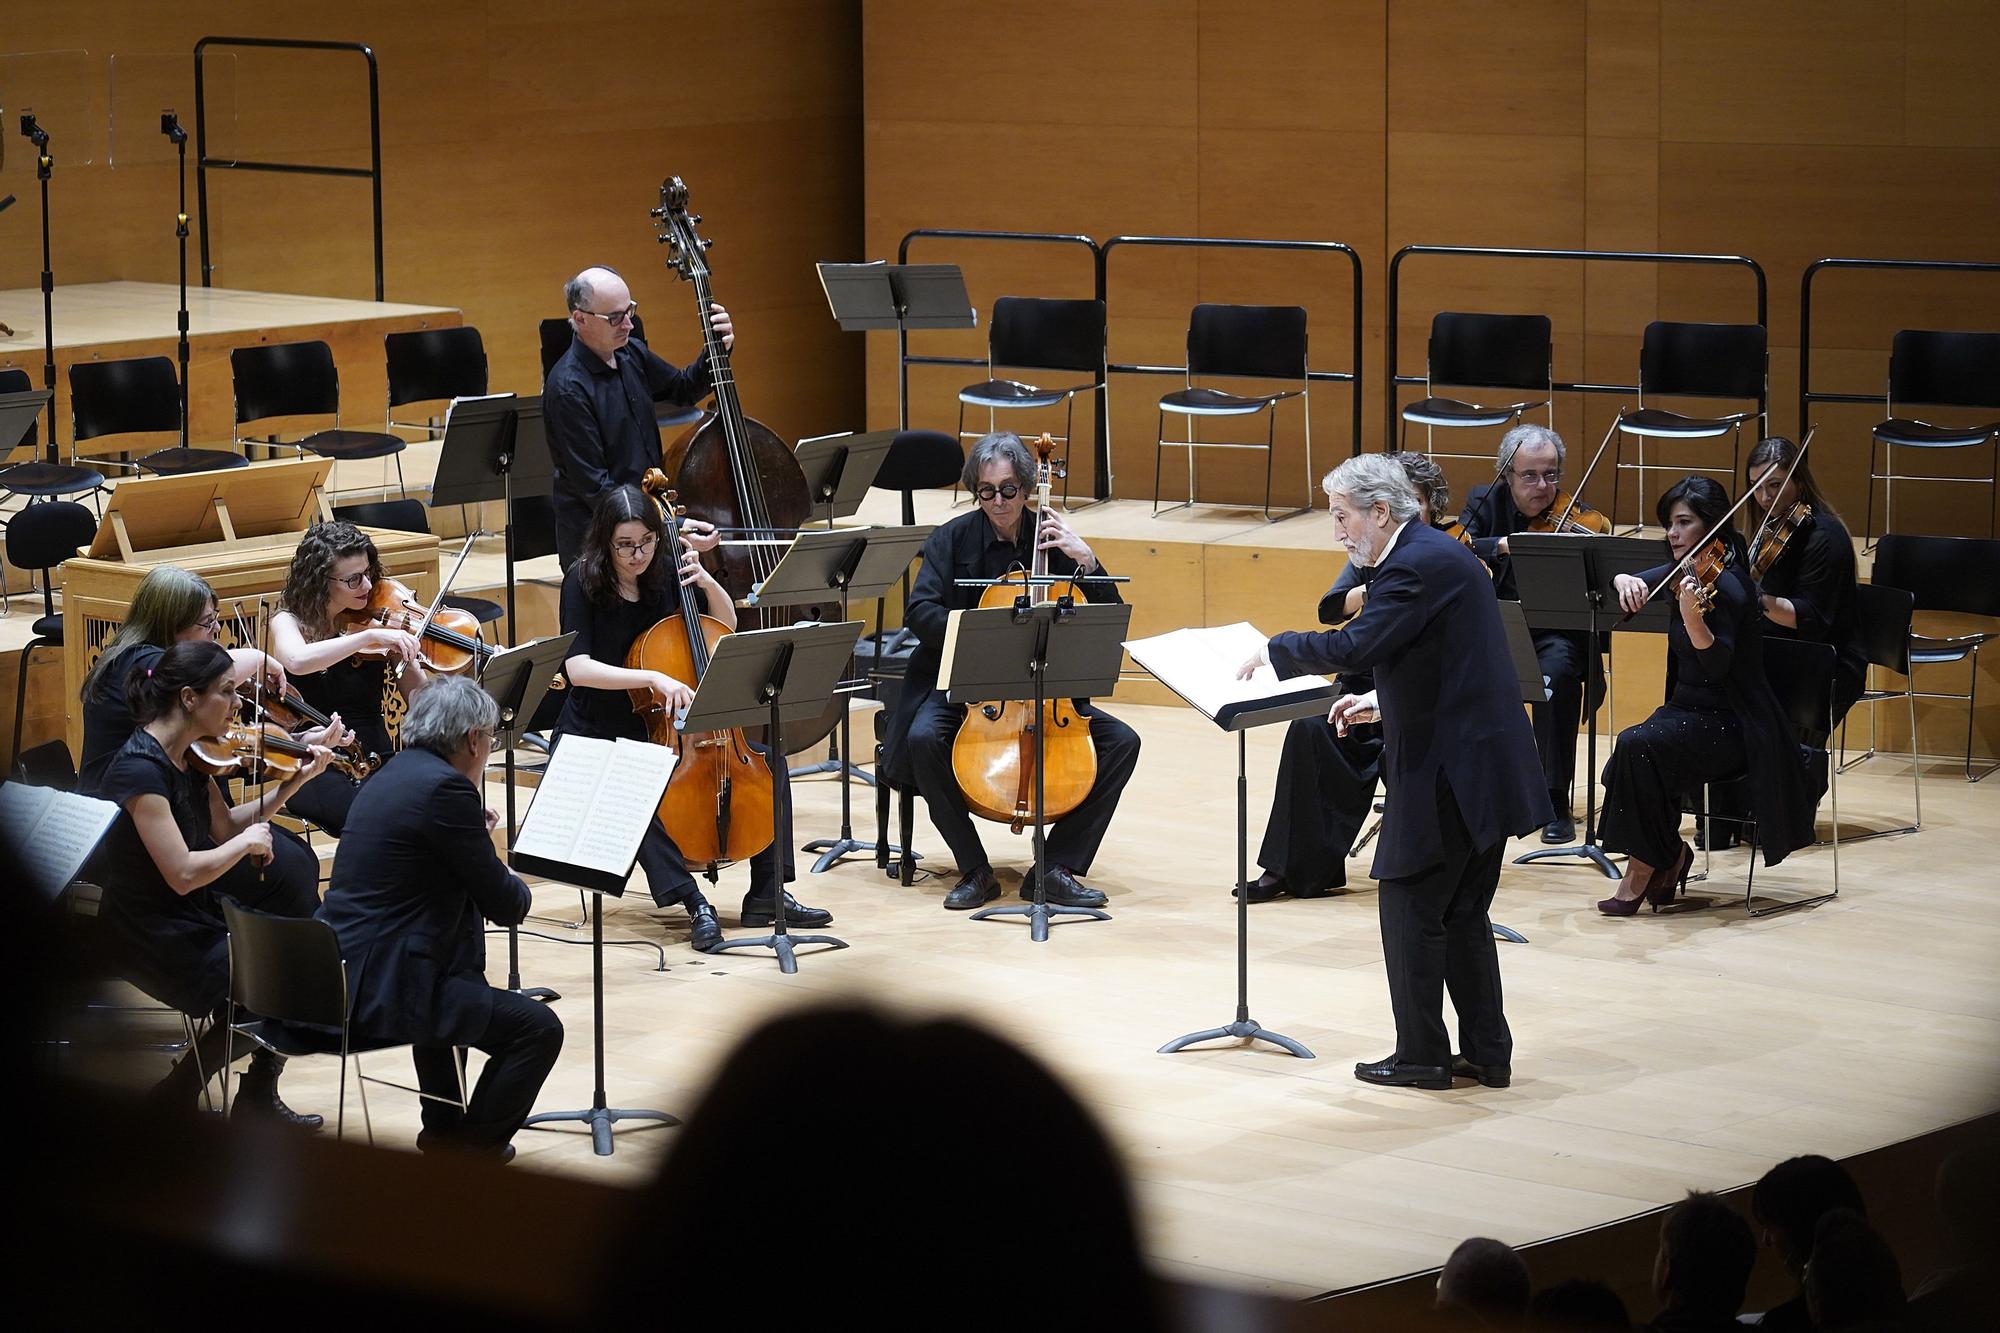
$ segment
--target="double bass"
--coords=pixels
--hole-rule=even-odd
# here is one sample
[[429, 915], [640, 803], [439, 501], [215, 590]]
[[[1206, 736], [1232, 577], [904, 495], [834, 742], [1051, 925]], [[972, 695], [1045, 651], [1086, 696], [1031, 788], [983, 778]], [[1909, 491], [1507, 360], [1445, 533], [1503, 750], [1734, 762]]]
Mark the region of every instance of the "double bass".
[[[1088, 722], [1067, 698], [1045, 700], [1038, 718], [1033, 700], [986, 702], [971, 706], [953, 742], [953, 772], [970, 812], [1007, 825], [1018, 835], [1034, 816], [1037, 730], [1042, 737], [1043, 815], [1053, 820], [1075, 809], [1089, 794], [1097, 779], [1097, 758]], [[1013, 607], [1024, 594], [1031, 604], [1045, 604], [1067, 596], [1077, 602], [1087, 600], [1073, 581], [1049, 582], [1047, 552], [1039, 546], [1039, 525], [1050, 504], [1054, 443], [1046, 432], [1033, 448], [1038, 457], [1037, 507], [1021, 517], [1037, 535], [1030, 571], [1011, 571], [981, 593], [981, 608]]]
[[[678, 730], [672, 714], [650, 690], [630, 690], [633, 708], [644, 720], [650, 741], [674, 749], [677, 761], [657, 811], [660, 821], [690, 867], [713, 869], [720, 863], [747, 859], [771, 845], [773, 831], [773, 779], [764, 757], [752, 748], [743, 731], [686, 734]], [[630, 669], [658, 671], [683, 682], [698, 683], [707, 669], [713, 644], [730, 631], [722, 622], [699, 612], [684, 588], [680, 615], [659, 621], [634, 641], [623, 664]], [[680, 541], [674, 494], [660, 470], [649, 469], [640, 485], [660, 511], [666, 533], [656, 558], [677, 567]]]

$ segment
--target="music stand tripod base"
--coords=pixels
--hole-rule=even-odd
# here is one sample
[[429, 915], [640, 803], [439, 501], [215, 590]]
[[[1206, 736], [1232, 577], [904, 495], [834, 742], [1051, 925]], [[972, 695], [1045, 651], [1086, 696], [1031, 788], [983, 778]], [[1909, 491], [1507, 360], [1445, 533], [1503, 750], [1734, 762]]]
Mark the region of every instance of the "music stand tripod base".
[[1595, 864], [1606, 877], [1616, 881], [1623, 876], [1606, 853], [1591, 843], [1582, 843], [1563, 847], [1537, 849], [1514, 858], [1514, 864], [1528, 864], [1542, 860], [1558, 858], [1577, 858], [1587, 860]]
[[767, 948], [774, 950], [782, 974], [797, 974], [798, 968], [795, 953], [796, 946], [823, 945], [833, 949], [844, 949], [849, 947], [846, 942], [832, 936], [818, 934], [796, 935], [780, 930], [766, 936], [726, 940], [709, 952], [719, 953], [734, 949]]
[[1158, 1053], [1175, 1053], [1201, 1042], [1230, 1038], [1265, 1041], [1278, 1047], [1295, 1057], [1308, 1060], [1316, 1058], [1313, 1052], [1295, 1039], [1263, 1028], [1253, 1020], [1246, 1017], [1222, 1027], [1191, 1033], [1177, 1038], [1158, 1048]]
[[1112, 920], [1110, 914], [1100, 909], [1049, 904], [1042, 899], [1039, 890], [1034, 901], [1017, 905], [996, 906], [982, 909], [971, 914], [970, 920], [981, 920], [1006, 916], [1020, 915], [1028, 918], [1031, 940], [1044, 943], [1048, 938], [1051, 919], [1060, 916], [1076, 916], [1096, 920]]
[[652, 1110], [615, 1108], [600, 1106], [582, 1110], [540, 1113], [529, 1116], [523, 1127], [539, 1127], [550, 1124], [575, 1122], [589, 1125], [594, 1153], [599, 1156], [613, 1156], [613, 1124], [627, 1120], [656, 1122], [668, 1127], [677, 1126], [682, 1122], [670, 1114]]

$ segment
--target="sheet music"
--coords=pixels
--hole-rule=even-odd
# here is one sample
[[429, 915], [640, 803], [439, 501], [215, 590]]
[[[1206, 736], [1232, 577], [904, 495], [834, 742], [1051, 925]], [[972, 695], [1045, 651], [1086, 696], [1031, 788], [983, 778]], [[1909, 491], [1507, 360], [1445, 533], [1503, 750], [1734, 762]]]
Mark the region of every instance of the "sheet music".
[[635, 859], [639, 844], [655, 814], [676, 762], [672, 749], [628, 739], [607, 740], [571, 735], [558, 744], [514, 845], [514, 852], [611, 874], [627, 873]]
[[447, 404], [444, 418], [445, 426], [449, 427], [452, 415], [458, 405], [465, 403], [486, 401], [498, 399], [510, 399], [516, 396], [513, 391], [506, 391], [481, 395], [465, 395], [452, 398]]
[[30, 886], [52, 899], [72, 882], [118, 815], [119, 807], [112, 802], [18, 782], [0, 783], [0, 827], [5, 829], [6, 840]]
[[1245, 621], [1225, 626], [1183, 629], [1123, 644], [1135, 661], [1209, 718], [1226, 724], [1230, 713], [1242, 707], [1318, 692], [1332, 697], [1334, 686], [1324, 677], [1310, 674], [1281, 680], [1271, 666], [1262, 666], [1247, 680], [1235, 679], [1239, 665], [1264, 649], [1269, 637]]
[[937, 688], [948, 692], [952, 687], [952, 673], [956, 646], [959, 639], [959, 623], [964, 613], [963, 608], [949, 611], [938, 677]]

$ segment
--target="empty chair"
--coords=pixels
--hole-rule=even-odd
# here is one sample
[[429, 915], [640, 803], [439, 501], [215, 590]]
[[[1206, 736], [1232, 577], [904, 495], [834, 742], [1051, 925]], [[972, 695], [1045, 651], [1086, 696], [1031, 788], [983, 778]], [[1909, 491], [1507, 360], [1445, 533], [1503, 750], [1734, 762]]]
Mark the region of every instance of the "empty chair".
[[[241, 445], [243, 425], [278, 417], [332, 415], [334, 426], [289, 442], [302, 453], [309, 452], [340, 462], [394, 457], [400, 492], [406, 495], [400, 456], [407, 446], [400, 437], [384, 432], [341, 429], [338, 377], [331, 349], [322, 341], [237, 347], [230, 355], [234, 383], [236, 438]], [[274, 445], [281, 442], [272, 436], [267, 442]]]
[[[77, 362], [68, 367], [74, 439], [78, 442], [121, 436], [180, 431], [181, 388], [174, 362], [164, 355], [99, 362]], [[141, 470], [163, 475], [246, 467], [249, 459], [233, 450], [173, 446], [147, 453], [135, 464]]]
[[38, 648], [64, 646], [64, 616], [54, 608], [51, 571], [94, 540], [97, 524], [89, 508], [72, 501], [51, 500], [29, 506], [11, 520], [5, 534], [6, 559], [17, 568], [40, 572], [44, 614], [31, 625], [31, 639], [20, 649], [13, 740], [9, 753], [10, 765], [20, 757], [24, 721], [26, 680], [32, 655]]
[[[1297, 306], [1256, 306], [1204, 303], [1193, 309], [1188, 330], [1185, 387], [1161, 397], [1159, 404], [1153, 513], [1160, 513], [1160, 473], [1165, 448], [1187, 449], [1188, 500], [1169, 509], [1190, 506], [1196, 501], [1197, 449], [1254, 449], [1265, 453], [1264, 519], [1275, 522], [1270, 507], [1278, 403], [1295, 398], [1301, 402], [1304, 428], [1304, 468], [1308, 503], [1276, 517], [1283, 518], [1307, 511], [1315, 483], [1311, 459], [1306, 310]], [[1253, 416], [1262, 413], [1267, 420], [1266, 442], [1225, 442], [1195, 439], [1195, 418]], [[1265, 394], [1239, 395], [1196, 382], [1212, 377], [1272, 380], [1296, 383], [1298, 387]], [[1165, 415], [1179, 415], [1186, 424], [1186, 440], [1168, 440], [1164, 434]]]
[[[1768, 392], [1767, 329], [1759, 324], [1718, 324], [1654, 321], [1645, 328], [1641, 350], [1637, 409], [1620, 418], [1614, 470], [1638, 472], [1638, 513], [1647, 514], [1646, 474], [1650, 471], [1698, 472], [1718, 476], [1728, 488], [1740, 472], [1742, 424], [1751, 421], [1763, 422]], [[1646, 461], [1647, 438], [1678, 441], [1715, 438], [1732, 435], [1732, 458], [1729, 468]], [[1754, 409], [1718, 416], [1693, 416], [1646, 406], [1647, 396], [1704, 397], [1750, 401]], [[1637, 463], [1624, 462], [1625, 436], [1638, 436]], [[1616, 525], [1619, 489], [1614, 477], [1610, 520]]]
[[[1512, 425], [1527, 409], [1546, 407], [1553, 428], [1552, 324], [1548, 316], [1452, 312], [1440, 312], [1433, 317], [1428, 343], [1424, 398], [1404, 406], [1400, 413], [1404, 438], [1411, 423], [1426, 426], [1425, 452], [1436, 458], [1432, 434], [1434, 428], [1462, 429]], [[1529, 390], [1540, 397], [1488, 405], [1436, 394], [1437, 385], [1472, 388]], [[1490, 459], [1484, 454], [1445, 453], [1443, 457]]]
[[[1995, 536], [1993, 491], [2000, 473], [2000, 419], [1966, 427], [1941, 426], [1896, 415], [1898, 407], [1915, 404], [2000, 409], [2000, 333], [1902, 330], [1893, 339], [1883, 421], [1872, 429], [1868, 510], [1864, 536], [1865, 545], [1873, 545], [1873, 500], [1876, 480], [1885, 482], [1884, 532], [1894, 532], [1893, 489], [1895, 481], [1985, 485], [1988, 489], [1989, 538]], [[1984, 445], [1989, 448], [1988, 474], [1982, 478], [1897, 473], [1894, 450], [1898, 447], [1937, 450], [1974, 448]], [[1884, 471], [1878, 471], [1878, 454]]]
[[453, 398], [482, 396], [488, 392], [488, 361], [481, 336], [475, 327], [462, 326], [386, 334], [384, 339], [388, 390], [385, 430], [400, 426], [437, 435], [442, 414], [423, 421], [396, 422], [396, 408], [418, 403], [447, 402]]
[[[544, 380], [556, 363], [568, 350], [574, 337], [570, 319], [565, 317], [541, 320], [539, 327], [541, 366]], [[655, 401], [656, 423], [663, 428], [692, 425], [702, 419], [706, 411], [698, 405], [681, 406], [677, 404]], [[631, 322], [631, 339], [647, 343], [642, 318], [634, 312]]]
[[1846, 719], [1842, 719], [1840, 772], [1875, 756], [1880, 745], [1879, 703], [1900, 697], [1906, 701], [1909, 731], [1909, 755], [1913, 788], [1914, 816], [1911, 825], [1851, 835], [1849, 841], [1921, 831], [1921, 765], [1918, 754], [1914, 682], [1911, 669], [1912, 627], [1915, 599], [1911, 592], [1875, 582], [1856, 586], [1856, 620], [1862, 647], [1871, 668], [1880, 668], [1904, 677], [1901, 689], [1865, 688], [1855, 702], [1870, 704], [1871, 730], [1869, 750], [1849, 761], [1844, 754]]
[[66, 740], [59, 738], [32, 747], [16, 755], [12, 767], [12, 779], [34, 786], [74, 792], [78, 784], [79, 776]]
[[[105, 486], [102, 472], [73, 464], [60, 464], [36, 457], [0, 468], [0, 492], [23, 495], [29, 502], [88, 492], [94, 494]], [[0, 369], [0, 394], [30, 393], [34, 386], [26, 371], [18, 369]], [[31, 421], [25, 434], [16, 442], [0, 446], [0, 459], [14, 446], [34, 451], [38, 444], [38, 424]]]
[[[403, 499], [334, 506], [335, 517], [360, 526], [426, 534], [430, 532], [425, 506], [416, 499]], [[442, 600], [443, 605], [471, 613], [483, 624], [496, 622], [504, 617], [504, 608], [488, 599], [446, 593]]]
[[[1064, 499], [1068, 499], [1067, 467], [1076, 395], [1104, 391], [1107, 382], [1105, 354], [1106, 327], [1105, 304], [1100, 300], [1002, 297], [995, 302], [988, 332], [988, 380], [960, 389], [958, 437], [962, 440], [998, 429], [995, 412], [1065, 408], [1063, 432], [1051, 432], [1060, 448], [1058, 460], [1064, 480]], [[998, 376], [998, 368], [1063, 371], [1091, 376], [1088, 381], [1057, 387], [1046, 387]], [[987, 432], [967, 432], [963, 423], [967, 406], [988, 410]]]
[[[1870, 579], [1875, 585], [1902, 589], [1912, 593], [1914, 610], [2000, 618], [2000, 540], [1913, 535], [1889, 533], [1880, 538]], [[1982, 645], [1996, 637], [1996, 631], [1982, 630], [1936, 637], [1912, 632], [1908, 659], [1911, 666], [1970, 661], [1970, 677], [1966, 693], [1914, 691], [1917, 698], [1963, 701], [1967, 707], [1964, 770], [1968, 782], [1977, 782], [1999, 765], [1990, 764], [1975, 774], [1972, 757], [1979, 655]]]

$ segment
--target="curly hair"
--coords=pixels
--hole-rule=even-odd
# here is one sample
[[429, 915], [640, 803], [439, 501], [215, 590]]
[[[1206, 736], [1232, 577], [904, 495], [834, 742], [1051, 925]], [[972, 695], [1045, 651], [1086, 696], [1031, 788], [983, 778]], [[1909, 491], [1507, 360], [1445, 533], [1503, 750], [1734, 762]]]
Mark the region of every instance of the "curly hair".
[[1441, 525], [1448, 516], [1451, 499], [1450, 487], [1442, 470], [1428, 454], [1412, 451], [1399, 451], [1393, 456], [1403, 467], [1425, 504], [1428, 522], [1433, 526]]
[[379, 584], [383, 576], [379, 555], [371, 539], [352, 523], [338, 520], [313, 524], [304, 534], [294, 555], [278, 607], [296, 617], [309, 642], [333, 637], [334, 629], [326, 614], [334, 568], [341, 559], [355, 555], [367, 556], [367, 572], [372, 582]]
[[[664, 525], [656, 503], [637, 487], [628, 484], [615, 487], [603, 493], [597, 500], [576, 565], [586, 597], [593, 605], [612, 606], [618, 598], [618, 577], [613, 562], [611, 547], [617, 527], [624, 522], [640, 521], [655, 539], [664, 539]], [[641, 600], [651, 603], [668, 597], [678, 584], [675, 559], [661, 546], [656, 546], [651, 562], [637, 579]]]

